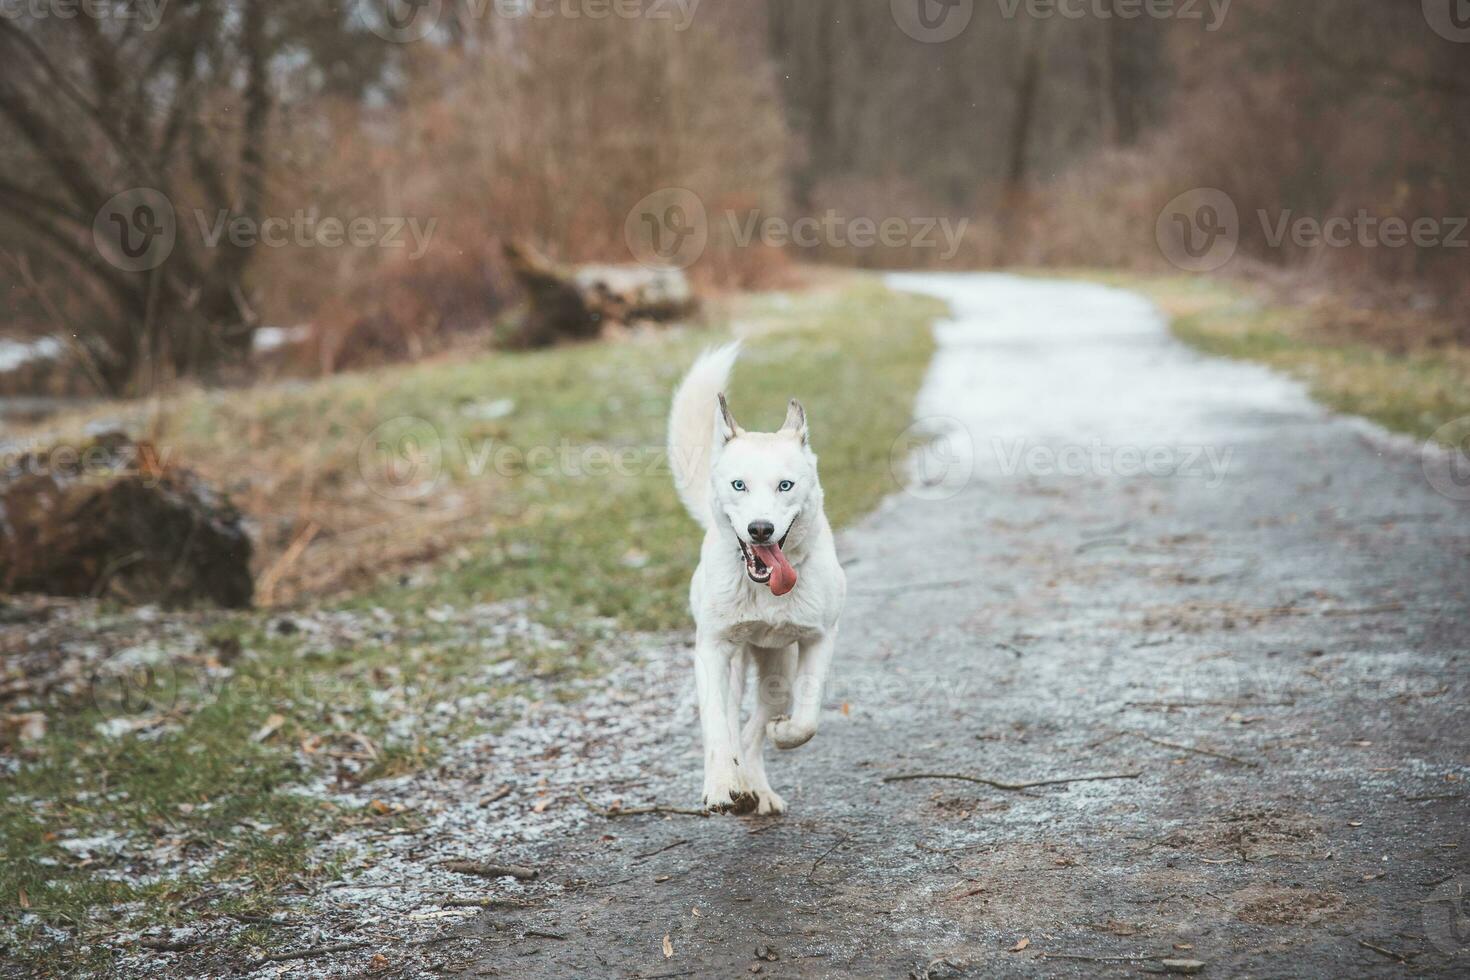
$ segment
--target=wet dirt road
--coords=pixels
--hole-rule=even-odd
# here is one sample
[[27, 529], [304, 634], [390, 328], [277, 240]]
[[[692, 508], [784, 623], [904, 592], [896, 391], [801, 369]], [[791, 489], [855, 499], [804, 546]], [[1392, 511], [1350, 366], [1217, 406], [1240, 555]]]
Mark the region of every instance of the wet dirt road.
[[[1256, 367], [1205, 358], [1180, 347], [1145, 301], [1104, 287], [991, 276], [900, 277], [898, 285], [942, 295], [955, 310], [916, 413], [947, 433], [917, 460], [917, 484], [840, 537], [851, 589], [822, 731], [803, 749], [768, 755], [772, 783], [791, 805], [785, 818], [637, 815], [587, 821], [520, 852], [560, 888], [526, 908], [488, 911], [451, 931], [461, 956], [440, 968], [470, 976], [766, 977], [1139, 976], [1197, 960], [1211, 977], [1465, 976], [1470, 969], [1470, 930], [1458, 889], [1470, 886], [1470, 748], [1470, 507], [1434, 492], [1414, 450], [1314, 406], [1295, 385]], [[586, 789], [592, 801], [694, 806], [700, 759], [688, 685], [660, 679], [635, 709], [647, 726], [622, 767], [616, 739], [595, 749], [610, 776]], [[917, 773], [961, 774], [1011, 784], [1099, 775], [1116, 778], [1015, 788], [946, 779], [884, 780]], [[812, 419], [818, 453], [822, 428], [841, 421]]]

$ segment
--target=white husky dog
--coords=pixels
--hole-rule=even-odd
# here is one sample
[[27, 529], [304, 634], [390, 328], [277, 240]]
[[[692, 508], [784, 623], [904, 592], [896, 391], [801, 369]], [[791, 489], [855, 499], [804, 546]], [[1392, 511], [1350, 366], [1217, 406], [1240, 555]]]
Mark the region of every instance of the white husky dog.
[[[669, 456], [679, 496], [693, 517], [706, 529], [700, 563], [692, 578], [690, 597], [696, 624], [695, 672], [704, 746], [703, 804], [717, 811], [757, 809], [760, 814], [783, 813], [786, 803], [768, 784], [762, 748], [767, 735], [781, 749], [797, 748], [817, 733], [823, 690], [847, 588], [837, 556], [802, 405], [792, 398], [784, 426], [776, 433], [745, 432], [736, 422], [722, 394], [740, 347], [732, 344], [706, 352], [696, 361], [674, 395], [669, 426]], [[742, 730], [739, 719], [744, 683], [751, 660], [757, 668], [757, 694], [752, 714]]]

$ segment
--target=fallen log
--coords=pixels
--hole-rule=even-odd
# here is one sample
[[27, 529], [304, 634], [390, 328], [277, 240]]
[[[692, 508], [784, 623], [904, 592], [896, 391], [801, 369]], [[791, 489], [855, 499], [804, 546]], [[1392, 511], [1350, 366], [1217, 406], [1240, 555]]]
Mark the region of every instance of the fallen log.
[[83, 445], [21, 454], [0, 475], [0, 591], [75, 597], [103, 597], [130, 604], [157, 603], [172, 607], [209, 603], [227, 607], [248, 607], [252, 601], [251, 546], [239, 513], [228, 500], [187, 469], [166, 466], [153, 445], [133, 442], [121, 433], [109, 433]]
[[692, 315], [699, 307], [685, 275], [678, 269], [656, 269], [633, 265], [592, 265], [565, 268], [552, 262], [525, 242], [507, 242], [504, 246], [505, 257], [517, 281], [527, 296], [528, 308], [515, 343], [520, 346], [544, 347], [562, 340], [590, 339], [603, 335], [612, 327], [643, 322], [668, 322]]

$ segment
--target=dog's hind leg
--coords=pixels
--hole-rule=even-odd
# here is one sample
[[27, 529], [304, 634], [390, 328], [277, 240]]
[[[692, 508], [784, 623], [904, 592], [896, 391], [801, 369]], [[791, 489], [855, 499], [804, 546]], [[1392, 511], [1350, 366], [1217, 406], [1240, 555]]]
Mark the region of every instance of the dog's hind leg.
[[764, 745], [767, 722], [787, 710], [797, 663], [797, 649], [792, 646], [778, 650], [749, 650], [757, 665], [757, 680], [755, 702], [742, 734], [742, 757], [747, 785], [758, 801], [758, 814], [781, 814], [786, 808], [785, 801], [771, 788], [764, 768]]
[[793, 749], [806, 743], [817, 733], [826, 681], [836, 637], [835, 627], [816, 639], [799, 644], [799, 656], [795, 679], [792, 688], [793, 705], [790, 717], [780, 717], [771, 722], [767, 733], [779, 749]]

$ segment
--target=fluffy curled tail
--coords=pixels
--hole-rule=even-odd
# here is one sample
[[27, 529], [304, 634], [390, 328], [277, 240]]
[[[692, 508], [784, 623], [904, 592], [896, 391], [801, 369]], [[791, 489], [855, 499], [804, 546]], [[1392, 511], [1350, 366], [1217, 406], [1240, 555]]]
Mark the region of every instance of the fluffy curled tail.
[[709, 524], [710, 464], [719, 394], [724, 392], [731, 371], [740, 351], [739, 341], [705, 351], [696, 361], [674, 394], [668, 427], [668, 453], [676, 490], [689, 513], [704, 527]]

